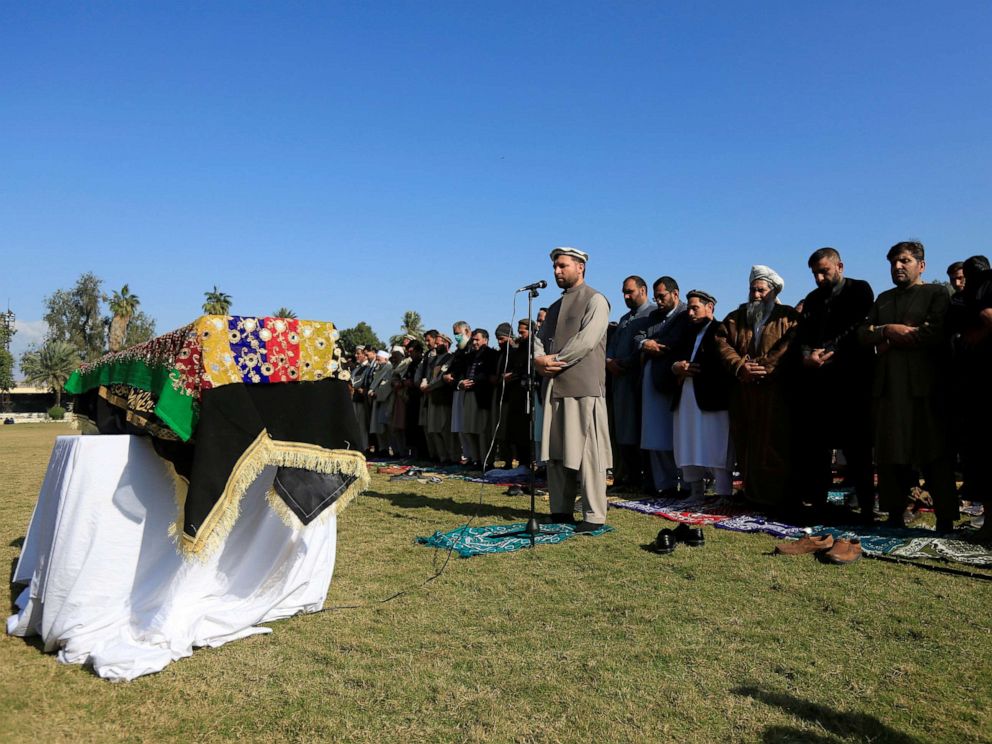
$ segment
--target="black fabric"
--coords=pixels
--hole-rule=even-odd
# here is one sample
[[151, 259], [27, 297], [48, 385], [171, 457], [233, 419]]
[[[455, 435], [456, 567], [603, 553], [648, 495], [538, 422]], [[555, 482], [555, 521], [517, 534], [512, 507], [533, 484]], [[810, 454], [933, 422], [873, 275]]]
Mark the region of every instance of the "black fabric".
[[846, 277], [841, 288], [835, 296], [830, 291], [818, 288], [805, 297], [797, 334], [798, 343], [802, 349], [824, 348], [835, 353], [829, 363], [817, 369], [804, 369], [805, 386], [821, 387], [825, 386], [841, 395], [854, 395], [860, 398], [862, 390], [871, 390], [871, 372], [874, 366], [873, 349], [860, 343], [856, 333], [857, 328], [866, 322], [874, 301], [874, 292], [867, 282]]
[[687, 313], [683, 309], [663, 327], [659, 327], [661, 322], [648, 328], [646, 338], [653, 340], [664, 346], [669, 347], [667, 351], [656, 357], [652, 357], [651, 373], [652, 381], [656, 389], [669, 395], [675, 392], [674, 378], [671, 372], [671, 366], [677, 359], [674, 354], [680, 342], [691, 327]]
[[[700, 366], [700, 372], [692, 378], [694, 394], [697, 405], [703, 411], [720, 411], [729, 409], [732, 378], [721, 358], [715, 340], [715, 335], [720, 324], [714, 320], [708, 323], [704, 332], [701, 324], [695, 325], [688, 322], [688, 314], [685, 321], [682, 335], [674, 345], [665, 368], [671, 387], [674, 391], [671, 409], [676, 410], [680, 405], [683, 386], [678, 382], [675, 374], [670, 369], [675, 362], [687, 360]], [[699, 332], [705, 333], [695, 356], [691, 356]]]
[[495, 349], [486, 346], [476, 350], [470, 358], [463, 379], [472, 380], [474, 384], [471, 391], [475, 396], [478, 409], [487, 410], [492, 408], [493, 384], [496, 375], [499, 355]]
[[324, 510], [337, 501], [358, 476], [336, 473], [321, 473], [299, 468], [279, 467], [276, 474], [273, 485], [275, 492], [293, 512], [303, 525], [307, 525]]
[[203, 391], [190, 483], [185, 508], [184, 533], [194, 538], [206, 518], [220, 498], [236, 463], [264, 429], [273, 440], [317, 445], [325, 449], [355, 449], [359, 441], [359, 433], [346, 381], [330, 378], [321, 381], [262, 385], [229, 384]]

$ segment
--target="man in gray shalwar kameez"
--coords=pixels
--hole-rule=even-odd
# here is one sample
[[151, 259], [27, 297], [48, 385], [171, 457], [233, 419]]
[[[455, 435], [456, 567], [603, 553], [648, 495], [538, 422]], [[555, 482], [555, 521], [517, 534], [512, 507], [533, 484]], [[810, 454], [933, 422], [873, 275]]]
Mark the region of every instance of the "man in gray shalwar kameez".
[[647, 283], [640, 276], [632, 275], [625, 279], [622, 286], [624, 301], [629, 310], [620, 319], [615, 331], [611, 336], [606, 351], [606, 368], [612, 379], [612, 403], [616, 442], [622, 466], [620, 482], [614, 482], [617, 490], [633, 489], [638, 490], [646, 486], [650, 479], [645, 477], [644, 464], [641, 452], [641, 354], [635, 343], [635, 336], [650, 324], [649, 318], [655, 306], [648, 300]]
[[556, 248], [551, 253], [556, 283], [564, 290], [563, 296], [550, 307], [545, 321], [534, 340], [534, 365], [538, 374], [545, 378], [543, 387], [544, 415], [540, 458], [547, 462], [551, 515], [551, 522], [572, 523], [576, 497], [580, 495], [583, 520], [576, 528], [576, 532], [591, 532], [605, 524], [607, 515], [606, 472], [612, 465], [605, 393], [606, 332], [609, 322], [609, 304], [605, 296], [585, 284], [584, 277], [588, 254], [573, 248]]

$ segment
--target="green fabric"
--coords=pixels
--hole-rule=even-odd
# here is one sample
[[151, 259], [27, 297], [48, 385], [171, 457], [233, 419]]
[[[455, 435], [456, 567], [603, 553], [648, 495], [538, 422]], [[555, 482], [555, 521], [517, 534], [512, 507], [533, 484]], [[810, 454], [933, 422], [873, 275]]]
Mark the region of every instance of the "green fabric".
[[[525, 523], [510, 524], [475, 527], [464, 526], [448, 532], [436, 532], [428, 537], [416, 537], [416, 543], [423, 545], [457, 552], [460, 557], [466, 558], [476, 555], [511, 552], [530, 547], [531, 543], [529, 536], [500, 538], [500, 535], [520, 531], [525, 527]], [[574, 526], [565, 524], [550, 524], [542, 526], [542, 533], [534, 539], [534, 545], [544, 545], [557, 544], [575, 536]], [[614, 529], [604, 524], [600, 529], [585, 534], [589, 536], [599, 536]]]
[[66, 391], [73, 394], [80, 394], [102, 386], [114, 384], [126, 384], [151, 393], [156, 401], [155, 414], [175, 432], [185, 442], [191, 438], [196, 426], [198, 415], [198, 406], [192, 397], [174, 388], [170, 376], [173, 370], [164, 366], [148, 364], [141, 360], [130, 360], [123, 362], [96, 366], [84, 375], [77, 369], [65, 384]]

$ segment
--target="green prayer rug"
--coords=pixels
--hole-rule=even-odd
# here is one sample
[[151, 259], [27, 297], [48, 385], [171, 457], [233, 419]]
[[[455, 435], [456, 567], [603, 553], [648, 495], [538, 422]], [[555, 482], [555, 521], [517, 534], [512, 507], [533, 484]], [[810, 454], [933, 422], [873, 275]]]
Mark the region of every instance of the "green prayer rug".
[[[511, 524], [474, 527], [463, 526], [447, 532], [437, 532], [427, 537], [417, 537], [416, 542], [422, 545], [457, 552], [460, 557], [466, 558], [478, 555], [512, 552], [531, 546], [530, 536], [515, 536], [499, 537], [523, 530], [527, 524], [521, 522]], [[554, 545], [576, 536], [573, 525], [563, 524], [542, 525], [542, 534], [535, 536], [534, 545]], [[596, 537], [614, 529], [606, 524], [596, 530], [579, 536]]]

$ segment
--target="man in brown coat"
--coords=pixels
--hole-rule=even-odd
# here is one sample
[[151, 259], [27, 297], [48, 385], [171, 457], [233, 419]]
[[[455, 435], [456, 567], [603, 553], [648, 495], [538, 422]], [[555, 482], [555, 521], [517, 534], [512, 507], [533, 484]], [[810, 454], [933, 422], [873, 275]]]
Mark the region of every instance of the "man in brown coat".
[[792, 307], [778, 303], [777, 299], [785, 285], [783, 279], [768, 266], [752, 266], [749, 282], [749, 301], [730, 313], [715, 334], [716, 346], [727, 369], [734, 378], [731, 395], [731, 433], [739, 469], [743, 478], [746, 498], [754, 502], [776, 510], [796, 505], [787, 503], [786, 499], [790, 486], [790, 420], [787, 392], [791, 350], [800, 316]]
[[940, 380], [946, 347], [945, 321], [949, 303], [948, 293], [942, 285], [925, 284], [922, 279], [925, 262], [924, 246], [918, 242], [901, 242], [892, 247], [887, 254], [894, 288], [880, 294], [872, 307], [867, 323], [859, 331], [860, 341], [876, 349], [873, 389], [875, 425], [875, 455], [878, 472], [880, 508], [888, 513], [890, 526], [904, 526], [904, 511], [913, 479], [913, 465], [921, 468], [935, 508], [938, 530], [950, 531], [959, 515], [946, 429], [946, 418], [940, 395]]

